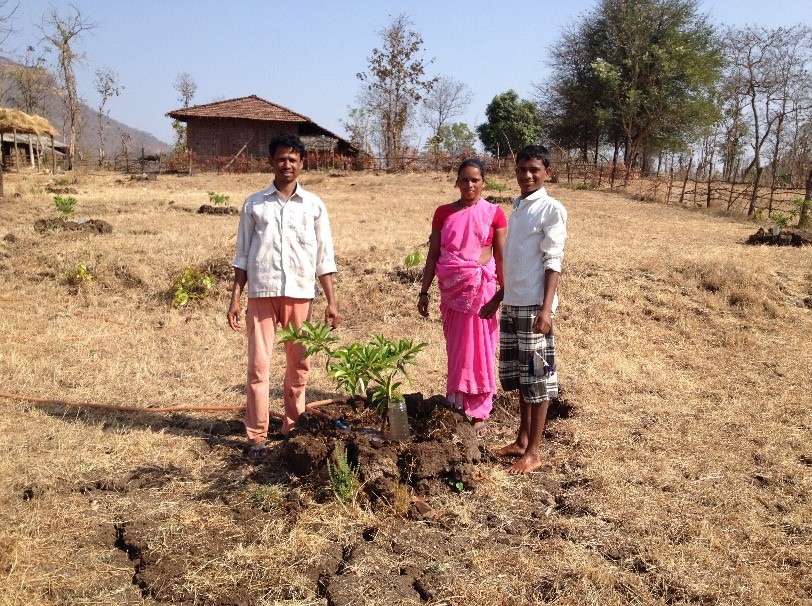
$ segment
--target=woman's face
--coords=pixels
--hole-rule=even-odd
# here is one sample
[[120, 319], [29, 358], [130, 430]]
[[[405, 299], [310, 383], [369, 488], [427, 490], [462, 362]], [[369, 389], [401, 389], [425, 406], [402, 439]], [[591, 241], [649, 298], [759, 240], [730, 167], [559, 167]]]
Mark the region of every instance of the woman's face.
[[466, 166], [459, 174], [456, 184], [460, 191], [461, 201], [469, 203], [473, 203], [480, 199], [482, 190], [484, 185], [484, 180], [479, 169], [474, 166]]

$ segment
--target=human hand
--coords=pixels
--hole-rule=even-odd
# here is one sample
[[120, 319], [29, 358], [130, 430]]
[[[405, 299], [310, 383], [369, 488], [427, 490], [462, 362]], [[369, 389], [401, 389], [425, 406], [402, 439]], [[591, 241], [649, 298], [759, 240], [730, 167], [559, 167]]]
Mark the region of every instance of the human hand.
[[418, 298], [417, 305], [417, 309], [419, 314], [424, 317], [428, 317], [429, 315], [428, 310], [429, 300], [428, 296], [422, 296]]
[[490, 300], [481, 307], [478, 314], [480, 318], [484, 319], [488, 319], [494, 316], [498, 310], [500, 302], [493, 298]]
[[533, 331], [534, 333], [547, 335], [550, 331], [552, 327], [552, 316], [551, 312], [544, 309], [542, 309], [534, 319], [533, 326]]
[[242, 327], [241, 312], [241, 308], [239, 300], [235, 301], [232, 301], [227, 313], [227, 321], [232, 330], [236, 331], [240, 331]]
[[325, 310], [324, 319], [326, 324], [330, 326], [334, 329], [337, 328], [340, 322], [340, 315], [336, 305], [332, 304], [327, 306]]

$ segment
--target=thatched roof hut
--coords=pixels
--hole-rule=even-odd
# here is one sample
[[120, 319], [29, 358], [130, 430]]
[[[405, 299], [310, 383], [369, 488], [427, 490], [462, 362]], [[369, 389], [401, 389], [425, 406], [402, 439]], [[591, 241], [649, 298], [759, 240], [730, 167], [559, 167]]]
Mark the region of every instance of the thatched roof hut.
[[[55, 163], [53, 138], [59, 132], [52, 126], [48, 120], [35, 114], [28, 114], [20, 110], [9, 108], [0, 108], [0, 150], [2, 150], [2, 135], [6, 133], [12, 133], [14, 136], [14, 146], [16, 151], [17, 143], [17, 136], [21, 134], [35, 135], [39, 138], [46, 136], [50, 137], [52, 156], [52, 163]], [[2, 187], [2, 168], [0, 168], [0, 198], [3, 194]], [[55, 165], [51, 169], [55, 169]]]
[[58, 131], [52, 126], [48, 120], [35, 114], [28, 114], [20, 110], [9, 108], [0, 108], [0, 133], [34, 134], [39, 136], [43, 135], [47, 135], [52, 137], [58, 135]]

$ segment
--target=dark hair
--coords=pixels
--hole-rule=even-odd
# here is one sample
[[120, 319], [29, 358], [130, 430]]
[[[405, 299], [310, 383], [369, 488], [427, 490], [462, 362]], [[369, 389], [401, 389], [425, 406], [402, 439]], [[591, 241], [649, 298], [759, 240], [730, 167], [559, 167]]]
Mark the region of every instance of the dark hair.
[[272, 138], [269, 144], [269, 153], [271, 158], [273, 158], [278, 147], [279, 148], [289, 148], [300, 155], [300, 159], [306, 157], [306, 150], [303, 143], [299, 137], [290, 133], [283, 133]]
[[483, 181], [485, 180], [486, 171], [483, 163], [478, 159], [474, 158], [470, 158], [462, 162], [459, 166], [457, 173], [458, 178], [463, 170], [468, 167], [473, 167], [478, 169], [482, 177]]
[[549, 150], [545, 147], [541, 145], [527, 145], [519, 151], [516, 157], [516, 163], [517, 163], [523, 160], [537, 159], [541, 160], [545, 168], [550, 168]]

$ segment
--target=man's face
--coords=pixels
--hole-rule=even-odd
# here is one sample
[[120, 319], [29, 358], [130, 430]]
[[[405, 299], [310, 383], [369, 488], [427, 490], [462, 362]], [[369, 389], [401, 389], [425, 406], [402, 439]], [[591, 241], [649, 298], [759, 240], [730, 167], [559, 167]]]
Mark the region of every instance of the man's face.
[[522, 194], [524, 196], [533, 192], [541, 188], [549, 175], [549, 169], [545, 168], [541, 159], [533, 158], [520, 160], [516, 166], [516, 178]]
[[271, 159], [274, 173], [274, 180], [277, 186], [280, 187], [287, 185], [296, 181], [303, 166], [303, 162], [299, 153], [291, 148], [278, 147], [275, 151], [273, 158]]

